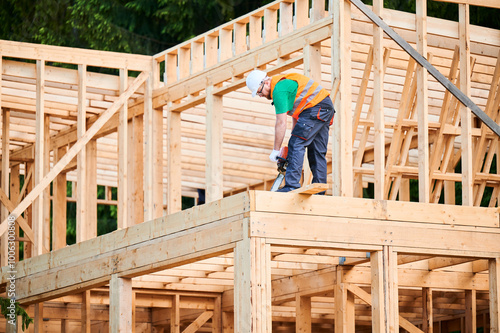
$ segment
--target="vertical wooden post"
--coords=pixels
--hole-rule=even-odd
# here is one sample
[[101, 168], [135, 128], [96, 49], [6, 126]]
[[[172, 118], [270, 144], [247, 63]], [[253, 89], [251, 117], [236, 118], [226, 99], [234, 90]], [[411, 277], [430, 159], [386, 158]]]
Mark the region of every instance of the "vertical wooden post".
[[[373, 61], [374, 85], [373, 100], [374, 122], [374, 198], [380, 200], [384, 200], [385, 162], [385, 137], [384, 104], [384, 75], [383, 44], [383, 30], [373, 23]], [[383, 16], [383, 0], [373, 0], [373, 10], [376, 15]]]
[[223, 198], [223, 110], [223, 96], [213, 95], [213, 85], [207, 87], [206, 108], [207, 115], [206, 116], [206, 202], [214, 201]]
[[[419, 172], [419, 202], [428, 203], [430, 199], [429, 154], [428, 121], [428, 76], [427, 71], [424, 67], [417, 65], [417, 102], [418, 124], [418, 148], [419, 156], [418, 160]], [[423, 57], [427, 57], [427, 4], [426, 0], [417, 0], [416, 7], [417, 50]]]
[[218, 333], [222, 332], [222, 298], [223, 297], [219, 296], [214, 298], [214, 311], [212, 319], [212, 333]]
[[333, 30], [331, 46], [332, 60], [332, 83], [335, 79], [340, 80], [340, 96], [336, 98], [335, 103], [336, 114], [334, 124], [334, 130], [332, 134], [333, 152], [333, 182], [334, 186], [333, 191], [334, 195], [353, 197], [352, 148], [352, 132], [351, 61], [351, 5], [349, 1], [339, 0], [334, 0], [332, 8], [333, 14]]
[[[37, 60], [36, 65], [37, 76], [36, 87], [36, 122], [35, 131], [36, 135], [35, 148], [35, 170], [33, 175], [35, 187], [43, 179], [44, 173], [43, 166], [45, 145], [44, 136], [45, 127], [44, 124], [45, 120], [44, 109], [44, 96], [45, 74], [45, 60]], [[43, 253], [43, 227], [44, 205], [44, 195], [40, 195], [34, 200], [33, 209], [33, 230], [35, 237], [32, 256], [36, 256]]]
[[317, 21], [325, 17], [325, 1], [323, 0], [313, 0], [312, 3], [311, 12], [311, 16], [310, 21], [313, 22]]
[[[9, 198], [10, 183], [9, 174], [10, 165], [9, 167], [10, 157], [10, 110], [5, 108], [1, 108], [2, 116], [2, 150], [1, 173], [1, 188]], [[6, 266], [8, 262], [8, 232], [6, 232], [1, 236], [0, 241], [1, 248], [0, 251], [0, 266]], [[9, 216], [9, 212], [5, 206], [1, 203], [1, 221], [3, 221]], [[1, 63], [1, 57], [0, 60]]]
[[236, 244], [234, 259], [235, 263], [234, 275], [235, 281], [234, 294], [235, 332], [244, 333], [263, 333], [272, 331], [271, 300], [271, 275], [270, 264], [271, 260], [270, 245], [265, 243], [265, 239], [257, 238], [246, 238]]
[[217, 48], [218, 41], [218, 37], [215, 35], [209, 35], [205, 36], [205, 64], [206, 68], [210, 67], [217, 64], [218, 58], [218, 46]]
[[110, 332], [115, 333], [123, 333], [132, 331], [132, 280], [129, 278], [119, 278], [116, 274], [112, 274], [111, 279], [109, 284], [110, 288], [110, 295], [109, 318]]
[[[35, 209], [35, 205], [33, 204], [26, 209], [26, 213], [25, 215], [27, 219], [28, 224], [34, 231], [34, 219], [35, 215], [34, 213]], [[24, 242], [24, 257], [25, 259], [33, 257], [35, 252], [35, 244], [31, 242]], [[34, 173], [33, 173], [28, 182], [26, 189], [28, 193], [33, 189], [34, 185]], [[31, 170], [35, 172], [34, 164], [28, 161], [25, 165], [25, 170]]]
[[234, 25], [234, 35], [235, 55], [237, 55], [246, 52], [247, 50], [246, 28], [246, 24], [237, 22]]
[[144, 164], [144, 219], [148, 221], [153, 219], [154, 201], [153, 194], [154, 172], [154, 129], [154, 118], [153, 114], [154, 112], [152, 104], [152, 83], [151, 72], [150, 76], [147, 80], [145, 86], [144, 111], [144, 149], [145, 153]]
[[477, 317], [476, 290], [465, 290], [465, 333], [473, 333], [477, 332]]
[[299, 29], [309, 24], [309, 1], [307, 0], [296, 0], [295, 3], [295, 23], [296, 29]]
[[34, 314], [34, 332], [37, 333], [41, 333], [44, 331], [43, 328], [43, 302], [39, 302], [41, 303], [36, 303], [34, 306], [35, 309]]
[[[127, 143], [128, 135], [128, 104], [126, 102], [119, 111], [118, 136], [118, 140], [117, 144], [118, 148], [118, 196], [117, 228], [120, 229], [130, 226], [128, 216], [128, 207], [127, 203], [129, 198], [128, 189], [128, 141]], [[128, 71], [125, 67], [120, 70], [120, 95], [128, 88]]]
[[[11, 167], [10, 184], [10, 197], [11, 201], [15, 203], [18, 202], [19, 197], [20, 193], [20, 164], [18, 164]], [[15, 261], [18, 262], [19, 260], [19, 246], [20, 242], [18, 242], [15, 247]], [[19, 235], [19, 226], [16, 222], [15, 229], [15, 235]], [[25, 244], [28, 243], [27, 241]]]
[[[43, 192], [44, 199], [43, 218], [43, 245], [44, 253], [49, 251], [51, 243], [50, 216], [51, 215], [50, 208], [51, 204], [50, 191], [49, 185]], [[45, 114], [44, 127], [44, 147], [45, 147], [43, 159], [43, 164], [44, 176], [49, 172], [50, 168], [50, 118], [48, 114]]]
[[127, 201], [128, 205], [128, 221], [127, 225], [130, 226], [144, 221], [144, 194], [143, 149], [144, 148], [143, 141], [144, 140], [143, 133], [143, 116], [139, 115], [134, 117], [128, 124], [129, 127], [128, 132], [128, 165], [127, 170], [129, 175], [128, 180], [128, 191], [130, 194]]
[[181, 114], [178, 112], [173, 112], [169, 110], [167, 118], [168, 126], [167, 138], [168, 142], [167, 173], [168, 173], [167, 179], [167, 213], [170, 214], [180, 211], [182, 207], [181, 196], [181, 173], [182, 175], [181, 166]]
[[[473, 183], [472, 142], [472, 117], [470, 109], [461, 104], [460, 107], [462, 156], [461, 162], [462, 174], [462, 205], [473, 205]], [[470, 96], [470, 73], [471, 69], [470, 62], [470, 45], [469, 22], [469, 4], [459, 4], [459, 32], [460, 54], [460, 89], [466, 96]]]
[[311, 333], [312, 328], [311, 313], [311, 297], [305, 296], [300, 296], [298, 293], [296, 296], [296, 333]]
[[351, 333], [355, 333], [355, 311], [354, 294], [353, 294], [347, 290], [347, 286], [343, 283], [339, 283], [341, 281], [338, 276], [337, 283], [335, 287], [335, 332]]
[[86, 239], [91, 239], [97, 237], [97, 139], [91, 139], [87, 144], [85, 148], [86, 150], [86, 181], [85, 185], [86, 189], [86, 223]]
[[180, 294], [176, 294], [172, 296], [172, 298], [171, 319], [170, 317], [171, 328], [170, 332], [173, 333], [180, 333]]
[[500, 258], [496, 258], [494, 259], [489, 259], [489, 297], [490, 319], [490, 333], [500, 333]]
[[[87, 211], [86, 213], [87, 203], [86, 187], [87, 182], [86, 180], [87, 174], [86, 170], [87, 166], [87, 157], [86, 159], [87, 149], [81, 149], [77, 156], [77, 200], [76, 223], [76, 242], [81, 242], [87, 239]], [[86, 86], [87, 82], [86, 65], [82, 64], [78, 64], [78, 107], [77, 130], [77, 136], [79, 140], [82, 137], [86, 131]]]
[[91, 331], [91, 299], [90, 290], [87, 290], [82, 293], [81, 318], [81, 332], [84, 333], [90, 333]]
[[278, 20], [277, 18], [278, 14], [276, 9], [265, 9], [264, 14], [264, 22], [265, 40], [264, 40], [266, 43], [270, 41], [275, 40], [278, 36], [278, 30], [277, 28]]
[[399, 332], [398, 290], [397, 273], [397, 255], [390, 246], [384, 246], [382, 251], [378, 251], [371, 254], [371, 259], [372, 293], [372, 332]]
[[423, 309], [422, 314], [422, 331], [425, 333], [433, 333], [433, 313], [432, 292], [432, 288], [423, 287], [422, 290], [422, 305]]
[[191, 74], [196, 73], [203, 70], [203, 63], [204, 51], [203, 47], [204, 47], [203, 43], [199, 41], [193, 41], [191, 47]]
[[[53, 216], [52, 239], [52, 249], [55, 250], [65, 247], [66, 245], [67, 217], [66, 203], [67, 191], [67, 180], [66, 173], [62, 172], [54, 179], [53, 188]], [[55, 160], [57, 161], [61, 159], [67, 151], [67, 146], [63, 146], [55, 149]]]
[[280, 37], [284, 36], [293, 31], [293, 4], [288, 2], [280, 2], [279, 22], [280, 26], [279, 31], [279, 35]]

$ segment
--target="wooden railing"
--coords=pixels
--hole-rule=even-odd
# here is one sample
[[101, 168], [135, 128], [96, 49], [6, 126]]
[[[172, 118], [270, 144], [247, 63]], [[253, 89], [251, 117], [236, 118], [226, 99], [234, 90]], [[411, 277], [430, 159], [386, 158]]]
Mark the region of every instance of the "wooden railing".
[[152, 56], [160, 67], [163, 63], [165, 68], [164, 77], [165, 84], [170, 84], [228, 60], [278, 38], [286, 35], [328, 15], [328, 11], [323, 0], [313, 0], [311, 6], [308, 0], [277, 0], [246, 15], [222, 25], [205, 33], [176, 46]]

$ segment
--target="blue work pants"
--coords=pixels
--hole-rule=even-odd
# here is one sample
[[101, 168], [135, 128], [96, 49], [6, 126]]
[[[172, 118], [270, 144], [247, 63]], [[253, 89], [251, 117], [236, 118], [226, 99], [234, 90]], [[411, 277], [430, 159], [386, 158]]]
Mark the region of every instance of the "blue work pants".
[[316, 105], [301, 112], [299, 116], [296, 124], [292, 131], [288, 144], [288, 164], [285, 176], [285, 186], [277, 192], [287, 192], [299, 188], [306, 148], [309, 164], [313, 177], [312, 183], [327, 183], [327, 164], [326, 157], [329, 135], [329, 127], [335, 112], [330, 97], [327, 97]]

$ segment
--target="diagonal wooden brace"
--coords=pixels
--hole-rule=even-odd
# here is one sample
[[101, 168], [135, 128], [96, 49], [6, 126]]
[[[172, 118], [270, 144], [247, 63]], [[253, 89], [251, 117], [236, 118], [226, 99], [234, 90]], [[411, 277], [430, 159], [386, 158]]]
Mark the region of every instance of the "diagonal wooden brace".
[[[99, 118], [86, 132], [68, 151], [54, 166], [21, 202], [15, 209], [11, 211], [11, 215], [17, 217], [32, 203], [65, 167], [80, 151], [107, 122], [114, 114], [148, 78], [149, 74], [145, 72], [142, 72], [129, 87], [107, 110], [103, 112]], [[0, 236], [7, 230], [7, 218], [0, 225]]]

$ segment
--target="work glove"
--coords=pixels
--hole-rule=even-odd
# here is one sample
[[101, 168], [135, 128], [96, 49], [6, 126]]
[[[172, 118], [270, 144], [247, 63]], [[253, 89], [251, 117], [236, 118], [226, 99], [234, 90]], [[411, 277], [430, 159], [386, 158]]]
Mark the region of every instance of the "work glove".
[[271, 154], [269, 155], [269, 159], [273, 162], [278, 162], [278, 158], [280, 151], [278, 150], [273, 150]]

